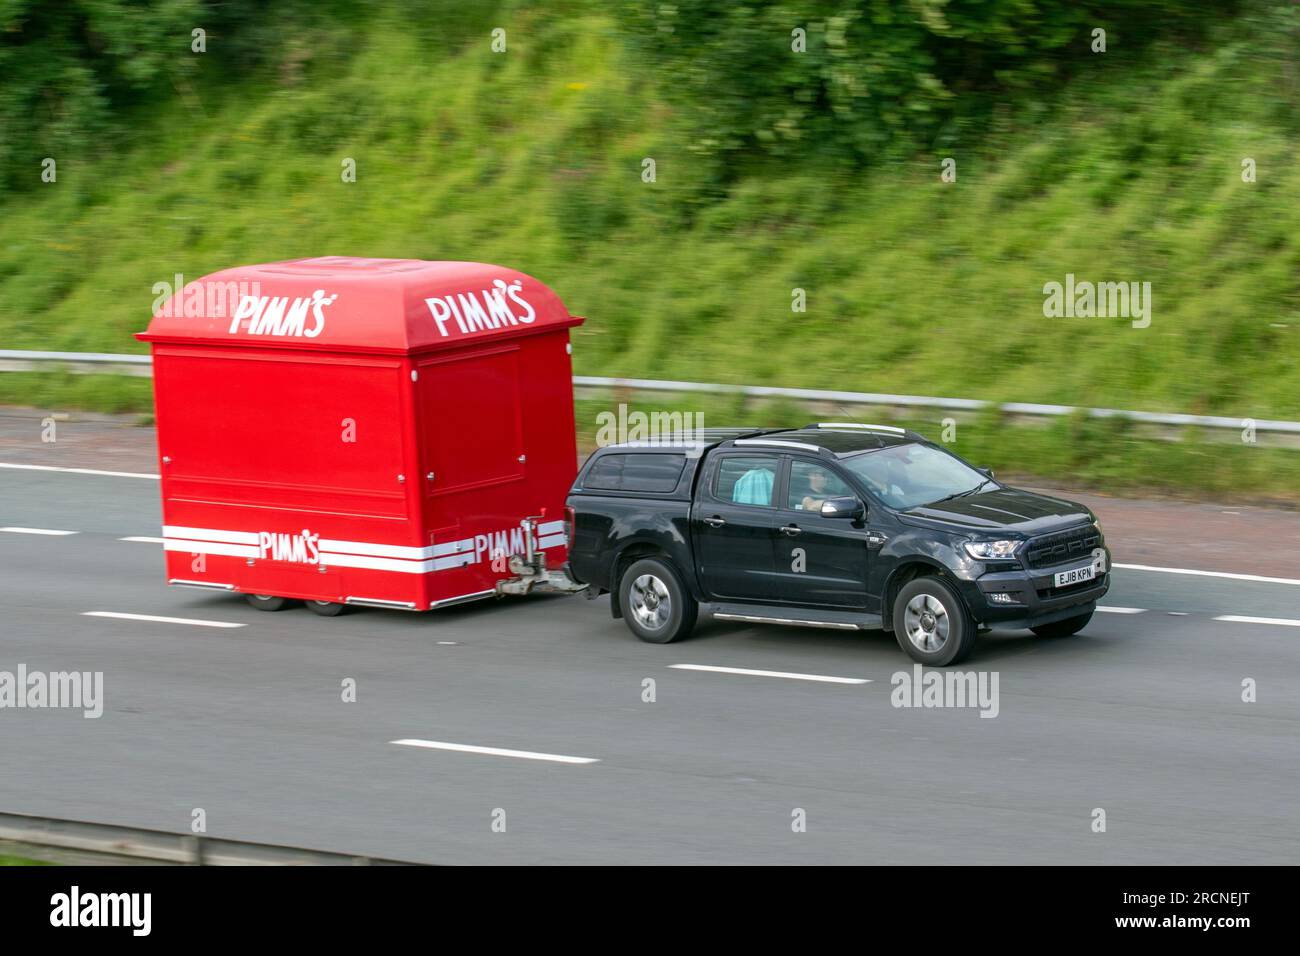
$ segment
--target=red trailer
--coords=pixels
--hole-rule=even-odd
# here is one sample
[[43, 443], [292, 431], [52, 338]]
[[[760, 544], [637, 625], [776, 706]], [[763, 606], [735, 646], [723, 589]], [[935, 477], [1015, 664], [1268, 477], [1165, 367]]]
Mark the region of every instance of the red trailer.
[[137, 338], [152, 346], [168, 583], [243, 592], [257, 606], [275, 610], [294, 598], [327, 615], [353, 604], [422, 610], [491, 596], [524, 554], [539, 573], [563, 565], [568, 550], [564, 500], [577, 471], [569, 329], [581, 323], [547, 286], [515, 270], [478, 263], [327, 257], [236, 268], [211, 275], [178, 291]]

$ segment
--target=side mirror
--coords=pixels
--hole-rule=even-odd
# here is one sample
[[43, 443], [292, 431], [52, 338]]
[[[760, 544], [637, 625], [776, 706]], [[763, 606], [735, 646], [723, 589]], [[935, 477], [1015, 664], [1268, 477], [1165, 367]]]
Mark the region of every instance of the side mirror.
[[981, 467], [976, 469], [988, 478], [992, 480], [995, 476], [993, 469], [989, 468]]
[[839, 518], [856, 519], [862, 517], [865, 512], [865, 507], [860, 500], [852, 496], [829, 498], [823, 501], [820, 511], [821, 516], [831, 518]]

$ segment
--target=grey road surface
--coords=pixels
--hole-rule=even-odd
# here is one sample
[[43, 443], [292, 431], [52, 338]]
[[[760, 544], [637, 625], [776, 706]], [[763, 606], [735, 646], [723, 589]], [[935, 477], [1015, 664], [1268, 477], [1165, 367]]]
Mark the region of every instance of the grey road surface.
[[[1053, 642], [1022, 632], [987, 635], [963, 670], [998, 674], [998, 712], [892, 707], [891, 675], [913, 669], [890, 636], [703, 621], [693, 639], [664, 647], [640, 643], [608, 615], [608, 601], [546, 596], [480, 604], [424, 615], [368, 610], [324, 620], [301, 609], [261, 613], [234, 597], [164, 587], [160, 545], [118, 540], [160, 533], [155, 481], [12, 470], [0, 473], [0, 526], [76, 531], [67, 537], [0, 531], [0, 669], [103, 671], [104, 716], [86, 720], [78, 710], [0, 709], [0, 809], [186, 831], [198, 807], [213, 835], [441, 863], [1295, 863], [1300, 861], [1300, 822], [1297, 818], [1300, 626], [1216, 621], [1221, 614], [1300, 621], [1300, 586], [1120, 570], [1107, 604], [1137, 611], [1099, 613], [1081, 636]], [[583, 764], [394, 745], [401, 738], [595, 759]], [[849, 684], [678, 669], [681, 663], [870, 680]], [[84, 612], [129, 613], [241, 624], [229, 629], [88, 616]], [[357, 702], [342, 702], [342, 681], [356, 680]], [[1257, 681], [1257, 701], [1241, 700], [1247, 678]], [[1105, 810], [1106, 832], [1093, 832], [1096, 809]], [[793, 831], [802, 810], [807, 832]]]

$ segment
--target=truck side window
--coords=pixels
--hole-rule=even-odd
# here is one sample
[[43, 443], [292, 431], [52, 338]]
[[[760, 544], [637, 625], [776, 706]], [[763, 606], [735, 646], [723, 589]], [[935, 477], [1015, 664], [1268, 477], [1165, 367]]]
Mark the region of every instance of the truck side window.
[[583, 482], [584, 488], [591, 490], [616, 490], [649, 493], [666, 493], [675, 490], [684, 467], [685, 455], [673, 453], [633, 453], [629, 454], [608, 454], [597, 460], [592, 466]]
[[773, 490], [780, 460], [772, 456], [756, 456], [752, 457], [728, 456], [719, 460], [713, 492], [717, 499], [741, 504], [768, 507], [772, 505]]
[[793, 510], [820, 511], [821, 504], [827, 498], [853, 495], [852, 491], [845, 482], [823, 465], [810, 461], [795, 460], [792, 462], [786, 508]]

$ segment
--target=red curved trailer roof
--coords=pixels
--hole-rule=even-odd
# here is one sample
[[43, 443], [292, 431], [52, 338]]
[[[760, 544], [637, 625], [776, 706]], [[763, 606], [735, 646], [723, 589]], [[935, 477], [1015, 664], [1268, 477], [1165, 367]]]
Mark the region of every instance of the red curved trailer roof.
[[490, 339], [501, 339], [579, 325], [584, 319], [571, 315], [557, 295], [544, 284], [516, 270], [483, 263], [341, 257], [322, 257], [231, 268], [190, 283], [168, 300], [137, 339], [157, 343], [193, 343], [283, 347], [408, 354]]

